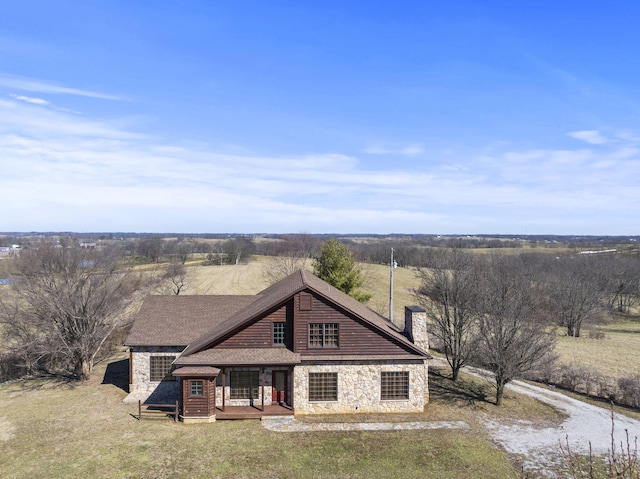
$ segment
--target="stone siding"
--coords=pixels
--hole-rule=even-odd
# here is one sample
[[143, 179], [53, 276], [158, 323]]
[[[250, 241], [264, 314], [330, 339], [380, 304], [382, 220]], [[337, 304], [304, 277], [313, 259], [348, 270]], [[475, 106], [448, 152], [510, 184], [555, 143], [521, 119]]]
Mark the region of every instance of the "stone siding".
[[177, 357], [183, 349], [179, 347], [148, 347], [146, 348], [138, 347], [131, 353], [132, 361], [132, 382], [129, 386], [129, 395], [125, 398], [124, 402], [136, 402], [139, 400], [150, 403], [172, 403], [179, 399], [180, 389], [180, 382], [178, 378], [174, 380], [155, 381], [151, 381], [150, 376], [150, 356], [172, 356]]
[[[295, 366], [294, 375], [294, 408], [296, 414], [360, 413], [422, 412], [428, 399], [427, 364], [423, 361], [378, 361], [374, 362], [359, 361], [355, 362], [327, 362], [310, 365]], [[317, 372], [337, 372], [338, 384], [338, 396], [337, 401], [308, 401], [309, 374]], [[382, 371], [387, 372], [409, 371], [409, 400], [381, 400], [381, 375]]]

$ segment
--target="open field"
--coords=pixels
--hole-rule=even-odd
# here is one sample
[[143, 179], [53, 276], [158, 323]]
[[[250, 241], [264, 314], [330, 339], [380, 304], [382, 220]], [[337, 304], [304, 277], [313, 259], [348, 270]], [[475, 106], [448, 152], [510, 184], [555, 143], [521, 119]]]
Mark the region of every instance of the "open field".
[[619, 378], [625, 376], [631, 376], [640, 374], [640, 316], [631, 316], [627, 317], [621, 316], [613, 323], [601, 326], [596, 330], [605, 334], [604, 339], [591, 339], [585, 330], [583, 337], [575, 338], [564, 336], [558, 336], [557, 350], [563, 363], [574, 364], [596, 370], [613, 378]]
[[[590, 339], [586, 331], [582, 338], [572, 338], [562, 335], [563, 330], [558, 329], [557, 348], [561, 362], [568, 364], [576, 364], [595, 369], [614, 378], [636, 374], [640, 374], [640, 316], [619, 316], [615, 322], [597, 328], [606, 335], [604, 339]], [[224, 266], [203, 266], [190, 268], [187, 280], [188, 286], [183, 294], [255, 294], [268, 285], [261, 273], [268, 258], [256, 257], [258, 259], [247, 264]], [[385, 265], [364, 264], [362, 266], [366, 280], [365, 289], [374, 294], [367, 306], [388, 317], [389, 299], [389, 267]], [[414, 269], [398, 267], [394, 272], [394, 321], [402, 327], [404, 320], [404, 306], [417, 304], [412, 292], [420, 285]]]
[[[520, 478], [518, 459], [495, 447], [490, 439], [485, 426], [485, 421], [532, 421], [554, 427], [563, 419], [556, 410], [533, 399], [507, 392], [503, 408], [492, 405], [494, 390], [488, 382], [464, 376], [455, 384], [433, 369], [430, 380], [431, 402], [422, 414], [400, 415], [358, 415], [300, 418], [305, 421], [465, 421], [471, 426], [469, 430], [295, 433], [288, 434], [266, 431], [258, 421], [220, 422], [212, 425], [182, 425], [163, 420], [139, 422], [133, 415], [137, 413], [137, 406], [121, 403], [126, 394], [128, 363], [124, 356], [97, 366], [93, 379], [85, 384], [71, 384], [52, 379], [33, 379], [0, 385], [0, 441], [4, 453], [0, 462], [0, 477], [183, 477], [192, 476], [244, 478], [251, 477], [306, 478], [342, 477], [455, 478]], [[562, 356], [604, 368], [613, 375], [640, 364], [640, 321], [615, 322], [603, 328], [606, 339], [559, 338], [559, 350]], [[254, 294], [268, 285], [262, 275], [265, 257], [248, 264], [235, 266], [195, 266], [188, 269], [186, 294]], [[387, 315], [389, 268], [383, 265], [363, 265], [367, 279], [367, 289], [375, 294], [370, 305]], [[398, 268], [395, 272], [395, 318], [402, 318], [404, 305], [415, 304], [412, 292], [418, 282], [412, 269]]]
[[[255, 294], [270, 285], [262, 273], [270, 258], [266, 257], [256, 256], [249, 264], [213, 266], [195, 266], [189, 268], [186, 280], [187, 286], [181, 294], [189, 295], [200, 294]], [[389, 267], [384, 265], [362, 264], [365, 281], [365, 290], [373, 294], [368, 306], [387, 317], [389, 305]], [[416, 304], [413, 294], [413, 290], [418, 284], [414, 268], [397, 268], [394, 273], [394, 317], [402, 326], [404, 321], [404, 306]], [[312, 271], [310, 260], [306, 267]]]
[[[434, 375], [432, 381], [432, 402], [423, 414], [399, 416], [381, 416], [386, 420], [465, 420], [471, 425], [471, 430], [281, 433], [266, 431], [258, 421], [222, 421], [207, 425], [186, 425], [166, 420], [137, 421], [137, 406], [122, 403], [127, 376], [127, 359], [117, 359], [108, 364], [99, 365], [93, 378], [87, 384], [70, 384], [51, 379], [33, 379], [0, 385], [0, 442], [3, 452], [0, 462], [0, 478], [40, 477], [145, 478], [215, 477], [318, 478], [340, 477], [359, 478], [396, 477], [401, 478], [518, 478], [519, 468], [506, 453], [494, 447], [481, 424], [483, 418], [530, 419], [555, 423], [561, 419], [553, 409], [534, 400], [513, 395], [507, 397], [504, 408], [498, 408], [481, 399], [492, 394], [487, 383], [468, 378], [454, 387], [442, 376]], [[359, 420], [380, 420], [374, 416], [359, 416]], [[343, 416], [335, 419], [343, 421], [351, 416]]]

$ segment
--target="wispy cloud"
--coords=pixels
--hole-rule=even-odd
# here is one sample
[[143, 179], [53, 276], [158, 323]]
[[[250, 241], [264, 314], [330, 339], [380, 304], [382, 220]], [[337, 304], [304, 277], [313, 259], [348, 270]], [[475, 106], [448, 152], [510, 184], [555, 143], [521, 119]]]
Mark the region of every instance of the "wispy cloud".
[[22, 95], [11, 94], [10, 97], [11, 97], [17, 100], [23, 101], [29, 103], [41, 105], [48, 105], [50, 102], [46, 100], [40, 98], [30, 97]]
[[54, 83], [0, 74], [0, 87], [4, 87], [22, 91], [55, 94], [80, 96], [107, 100], [123, 100], [127, 99], [121, 96], [88, 90], [58, 85]]
[[423, 147], [417, 144], [413, 144], [402, 148], [386, 148], [379, 145], [373, 145], [365, 149], [364, 152], [368, 154], [377, 155], [392, 155], [413, 156], [421, 154], [425, 151]]
[[585, 142], [591, 144], [598, 145], [607, 143], [609, 140], [603, 136], [602, 136], [600, 132], [596, 130], [585, 130], [581, 131], [576, 131], [568, 133], [569, 136], [574, 138]]
[[[611, 234], [629, 230], [629, 225], [640, 224], [637, 206], [640, 150], [632, 139], [611, 141], [596, 148], [519, 150], [514, 148], [489, 154], [478, 152], [421, 165], [419, 171], [390, 166], [384, 171], [370, 169], [357, 157], [333, 152], [301, 156], [233, 154], [223, 153], [216, 146], [170, 143], [140, 135], [122, 121], [101, 121], [47, 108], [17, 98], [0, 100], [0, 189], [13, 205], [3, 213], [3, 228], [10, 230], [84, 230], [289, 232], [303, 230], [313, 232], [522, 232], [593, 233], [594, 224]], [[616, 227], [608, 223], [624, 217]]]

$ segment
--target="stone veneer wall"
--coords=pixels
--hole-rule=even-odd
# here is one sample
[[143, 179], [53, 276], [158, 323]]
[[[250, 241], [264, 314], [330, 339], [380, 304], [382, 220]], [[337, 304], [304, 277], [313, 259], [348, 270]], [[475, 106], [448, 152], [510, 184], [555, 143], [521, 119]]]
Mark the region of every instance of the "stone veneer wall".
[[178, 347], [136, 347], [132, 352], [132, 382], [129, 386], [129, 395], [125, 398], [124, 402], [136, 402], [140, 400], [152, 403], [170, 403], [179, 399], [180, 388], [179, 388], [180, 382], [178, 378], [172, 381], [150, 381], [150, 356], [173, 356], [177, 357], [184, 348]]
[[[378, 361], [374, 362], [359, 361], [355, 362], [327, 362], [310, 365], [295, 366], [294, 379], [294, 408], [296, 414], [354, 413], [389, 412], [422, 412], [428, 399], [428, 367], [426, 361]], [[314, 402], [309, 402], [308, 397], [309, 372], [338, 372], [338, 401]], [[381, 375], [382, 371], [409, 371], [409, 400], [381, 400]]]

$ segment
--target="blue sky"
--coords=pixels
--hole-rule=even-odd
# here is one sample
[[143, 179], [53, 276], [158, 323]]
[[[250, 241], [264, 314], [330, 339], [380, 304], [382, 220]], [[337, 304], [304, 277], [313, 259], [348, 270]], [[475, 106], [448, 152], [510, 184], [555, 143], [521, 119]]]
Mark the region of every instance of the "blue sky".
[[640, 234], [640, 6], [637, 2], [465, 1], [452, 2], [214, 1], [5, 2], [0, 17], [0, 188], [3, 200], [0, 231], [250, 232], [500, 234]]

